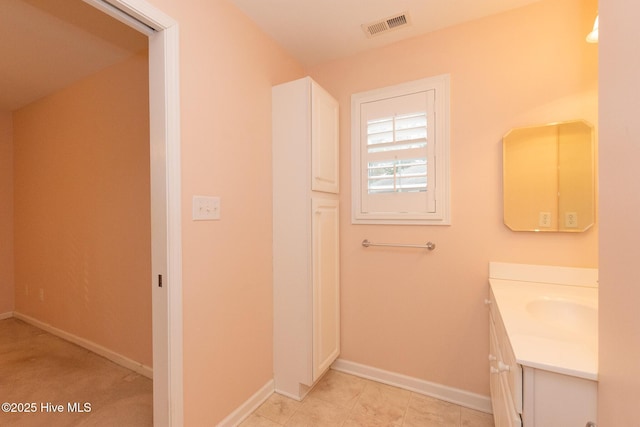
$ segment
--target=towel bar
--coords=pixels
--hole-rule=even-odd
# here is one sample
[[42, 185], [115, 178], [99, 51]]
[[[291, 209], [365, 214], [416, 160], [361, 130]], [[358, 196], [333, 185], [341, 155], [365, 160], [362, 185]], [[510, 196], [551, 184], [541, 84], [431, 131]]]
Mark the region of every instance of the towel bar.
[[430, 241], [423, 245], [409, 244], [382, 243], [375, 243], [371, 242], [367, 239], [362, 241], [362, 246], [366, 247], [373, 246], [399, 247], [406, 248], [419, 248], [431, 250], [434, 250], [436, 246], [433, 242]]

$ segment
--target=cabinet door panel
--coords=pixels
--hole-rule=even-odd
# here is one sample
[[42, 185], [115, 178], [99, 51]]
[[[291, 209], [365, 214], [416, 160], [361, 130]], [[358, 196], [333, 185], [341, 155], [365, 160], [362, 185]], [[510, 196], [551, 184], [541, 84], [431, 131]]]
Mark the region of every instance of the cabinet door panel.
[[524, 387], [525, 401], [525, 409], [528, 413], [523, 413], [524, 427], [550, 427], [583, 426], [597, 419], [597, 382], [590, 380], [528, 367], [525, 367]]
[[312, 86], [312, 103], [311, 107], [312, 115], [312, 128], [311, 132], [312, 158], [312, 190], [333, 193], [337, 194], [339, 190], [338, 173], [339, 164], [338, 157], [339, 144], [338, 127], [338, 103], [322, 88], [313, 81]]
[[522, 420], [516, 409], [516, 405], [513, 400], [507, 373], [498, 371], [499, 362], [503, 360], [503, 355], [499, 340], [493, 315], [490, 315], [489, 327], [490, 343], [490, 390], [493, 409], [494, 421], [496, 427], [522, 427]]
[[339, 296], [338, 205], [337, 199], [312, 198], [312, 245], [313, 295], [313, 377], [314, 381], [325, 371], [338, 356], [340, 349]]

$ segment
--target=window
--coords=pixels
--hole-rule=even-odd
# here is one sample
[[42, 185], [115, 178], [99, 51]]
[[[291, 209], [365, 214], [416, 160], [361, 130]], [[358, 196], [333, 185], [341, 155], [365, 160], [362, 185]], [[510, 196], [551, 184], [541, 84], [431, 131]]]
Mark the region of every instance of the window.
[[449, 75], [444, 75], [352, 95], [352, 222], [356, 224], [450, 224], [449, 183]]

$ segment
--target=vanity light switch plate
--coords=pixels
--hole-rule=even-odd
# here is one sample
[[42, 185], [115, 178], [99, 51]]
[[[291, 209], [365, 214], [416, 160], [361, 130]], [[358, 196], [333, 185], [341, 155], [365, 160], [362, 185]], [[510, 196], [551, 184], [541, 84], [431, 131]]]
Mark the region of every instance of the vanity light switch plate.
[[192, 217], [193, 220], [220, 220], [220, 197], [198, 196], [193, 196]]

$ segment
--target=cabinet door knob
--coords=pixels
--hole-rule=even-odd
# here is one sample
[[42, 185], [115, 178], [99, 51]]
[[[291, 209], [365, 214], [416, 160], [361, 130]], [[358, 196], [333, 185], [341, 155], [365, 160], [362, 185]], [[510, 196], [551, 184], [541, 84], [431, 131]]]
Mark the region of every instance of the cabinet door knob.
[[488, 359], [490, 361], [496, 361], [497, 359], [497, 357], [491, 354], [489, 354]]
[[484, 304], [487, 305], [493, 304], [491, 303], [493, 302], [489, 299], [485, 298], [484, 300]]
[[499, 374], [500, 372], [499, 370], [493, 367], [490, 367], [490, 373], [493, 374]]
[[510, 366], [506, 364], [505, 364], [501, 361], [499, 361], [498, 364], [498, 370], [501, 372], [510, 371]]

